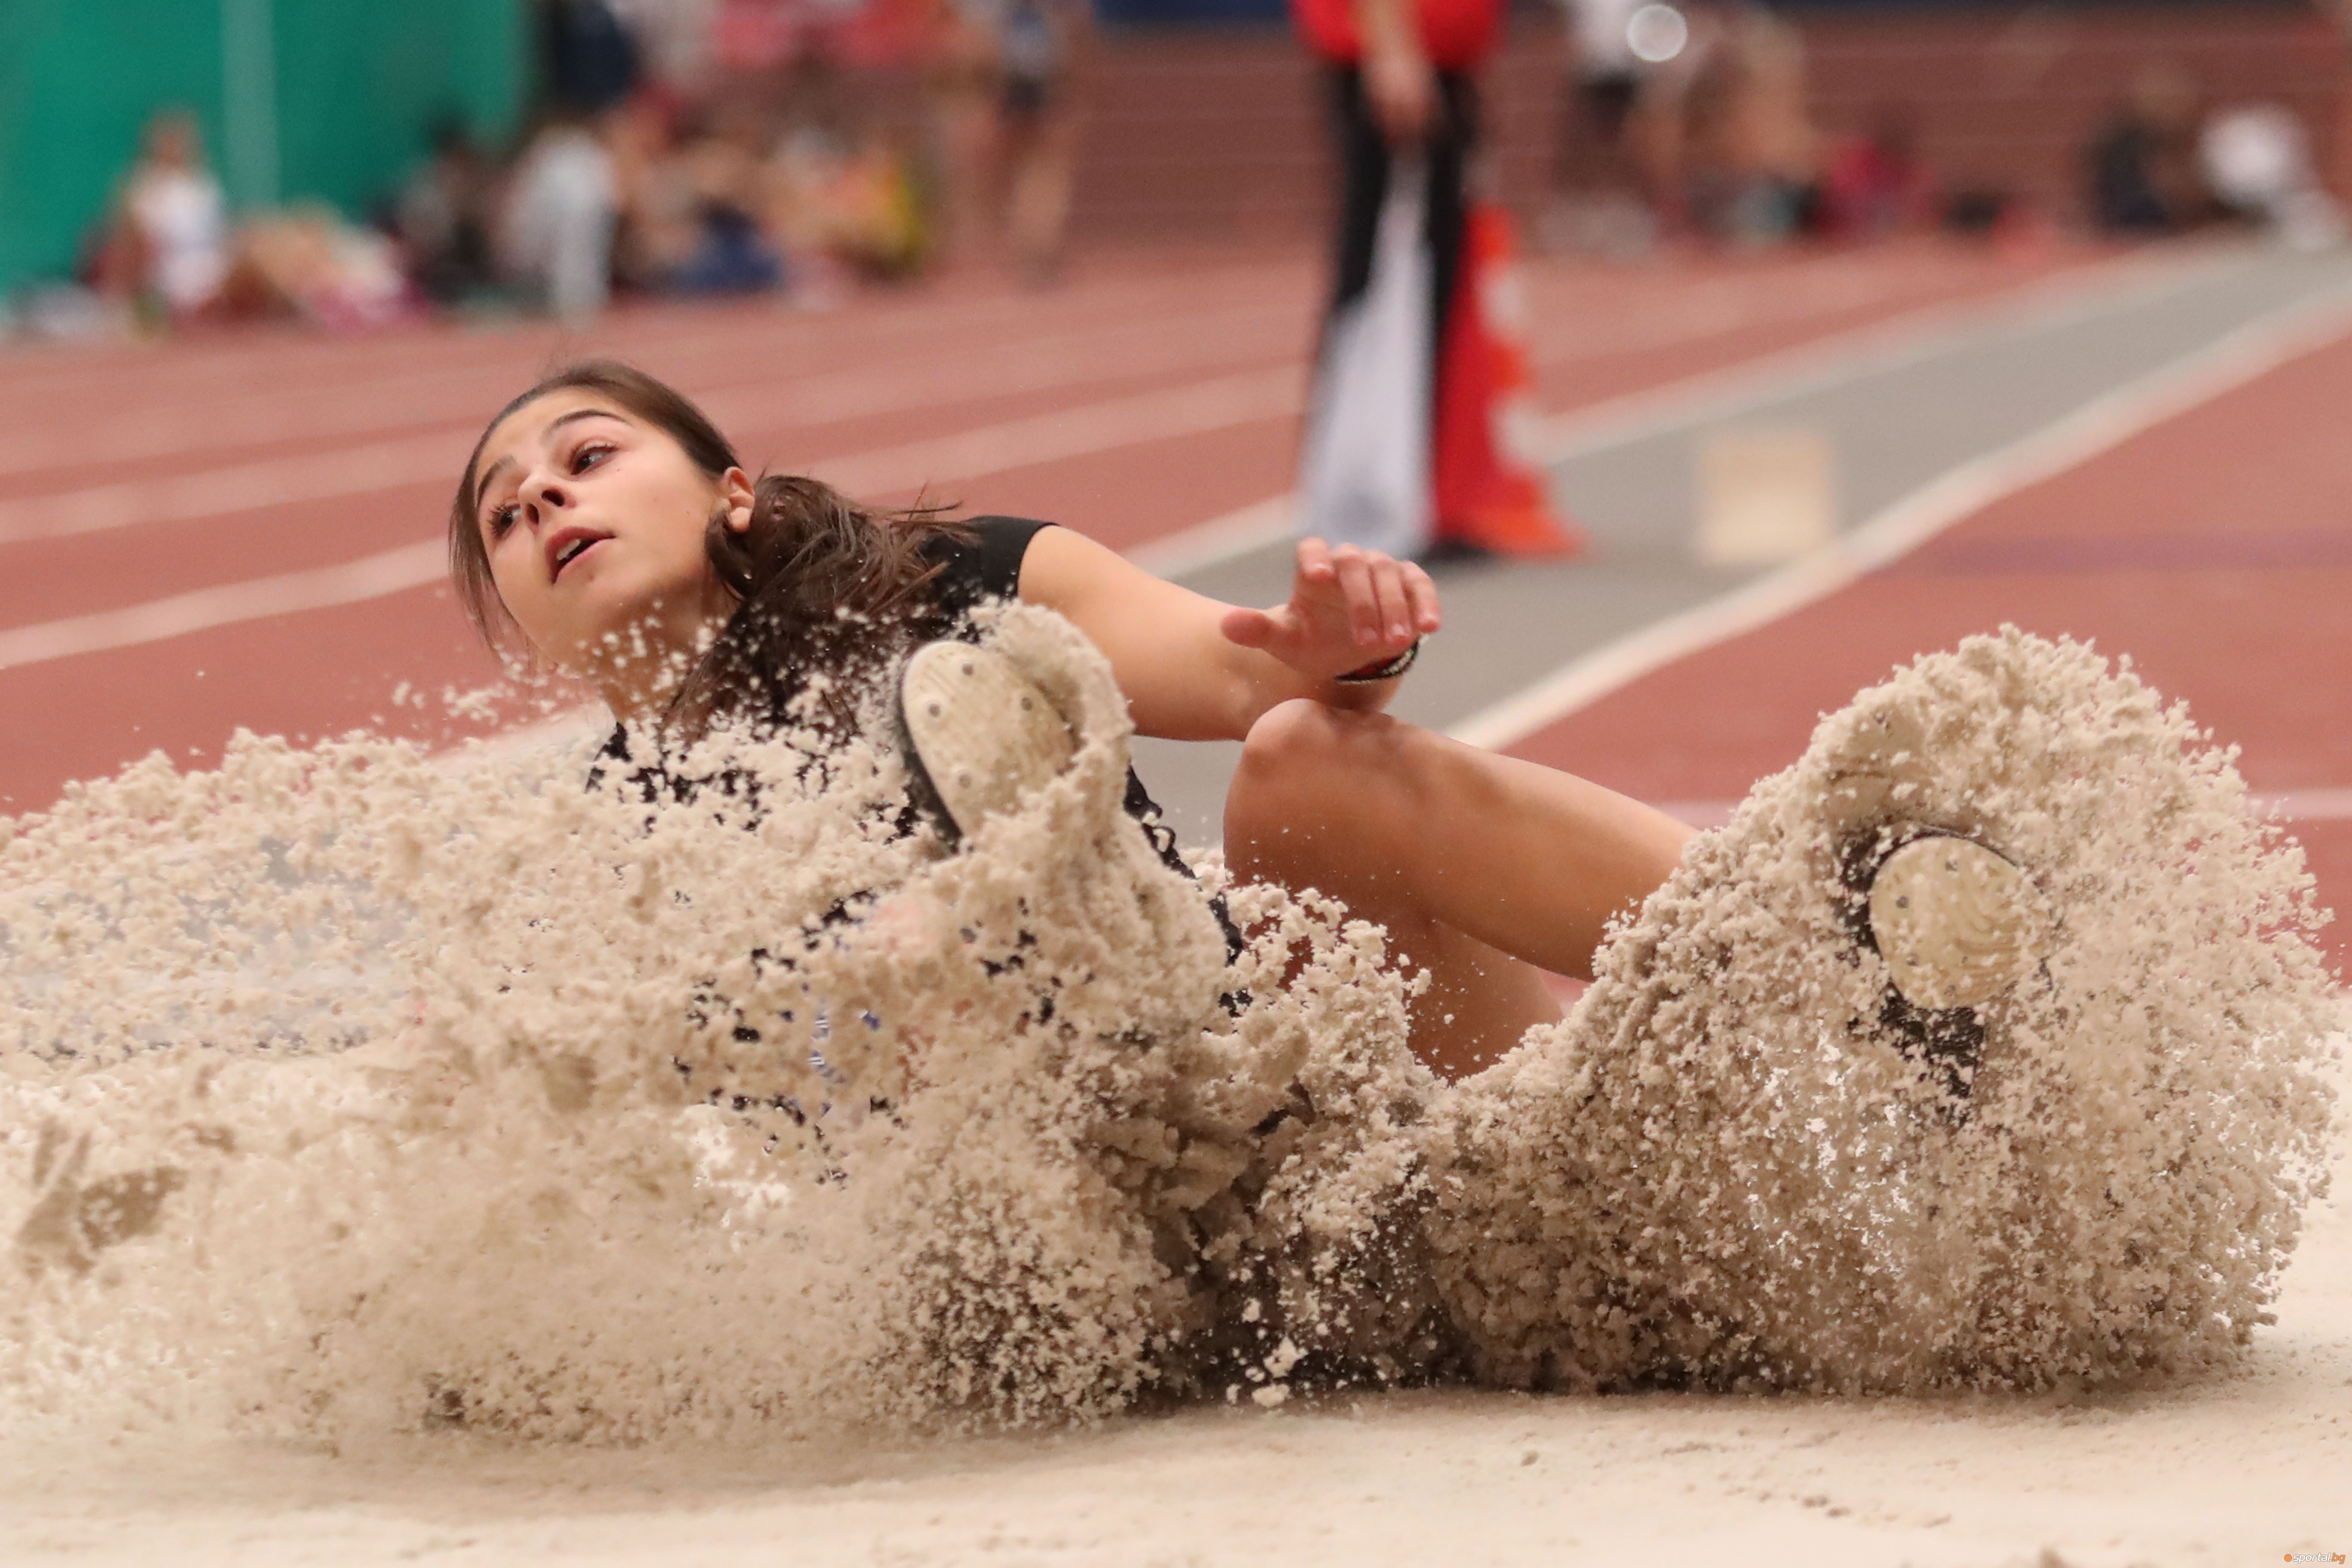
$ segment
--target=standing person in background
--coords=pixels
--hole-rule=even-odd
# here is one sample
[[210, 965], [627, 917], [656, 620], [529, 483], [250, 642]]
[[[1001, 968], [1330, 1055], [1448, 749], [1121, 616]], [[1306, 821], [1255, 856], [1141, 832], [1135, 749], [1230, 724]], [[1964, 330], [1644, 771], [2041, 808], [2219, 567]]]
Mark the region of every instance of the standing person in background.
[[622, 192], [615, 161], [604, 138], [604, 116], [622, 105], [641, 79], [636, 40], [609, 0], [537, 0], [536, 20], [544, 101], [541, 127], [513, 172], [503, 211], [499, 249], [503, 268], [513, 280], [537, 294], [550, 311], [567, 320], [583, 320], [601, 312], [609, 299]]
[[951, 261], [1004, 257], [1030, 287], [1046, 286], [1059, 275], [1080, 117], [1075, 87], [1093, 30], [1089, 0], [945, 0], [939, 13], [929, 91], [946, 164], [943, 237]]
[[619, 195], [613, 159], [594, 130], [576, 117], [552, 119], [532, 142], [514, 172], [504, 209], [500, 250], [505, 269], [515, 281], [537, 292], [551, 312], [570, 321], [593, 317], [603, 310], [609, 294]]
[[1556, 247], [1631, 257], [1649, 250], [1655, 226], [1633, 129], [1650, 64], [1634, 46], [1634, 18], [1646, 0], [1562, 0], [1568, 56], [1555, 180], [1557, 198], [1546, 236]]
[[1528, 357], [1501, 303], [1509, 289], [1492, 287], [1511, 263], [1510, 222], [1497, 206], [1473, 203], [1468, 185], [1479, 123], [1475, 75], [1495, 48], [1506, 0], [1291, 0], [1300, 35], [1324, 63], [1341, 184], [1332, 298], [1324, 325], [1302, 463], [1301, 521], [1306, 533], [1402, 556], [1561, 555], [1579, 549], [1581, 536], [1552, 516], [1541, 469], [1511, 446], [1508, 410], [1531, 382]]
[[157, 113], [144, 132], [141, 156], [129, 171], [96, 265], [100, 290], [184, 321], [215, 306], [230, 269], [230, 236], [222, 187], [205, 164], [194, 120], [181, 111]]
[[1753, 0], [1726, 0], [1695, 8], [1691, 74], [1682, 96], [1685, 198], [1696, 226], [1722, 239], [1751, 247], [1790, 239], [1798, 230], [1821, 172], [1821, 144], [1811, 121], [1806, 62], [1801, 38], [1795, 28]]
[[1078, 114], [1071, 89], [1075, 66], [1090, 33], [1091, 16], [1087, 0], [1003, 0], [993, 8], [997, 66], [997, 132], [1003, 188], [1006, 237], [1014, 268], [1025, 284], [1040, 288], [1058, 277], [1068, 214]]
[[1771, 244], [1795, 237], [1821, 174], [1821, 140], [1812, 121], [1808, 68], [1802, 38], [1797, 28], [1759, 4], [1750, 4], [1736, 14], [1731, 36], [1738, 77], [1724, 131], [1724, 156], [1737, 176], [1738, 196], [1729, 216], [1731, 238], [1746, 244]]

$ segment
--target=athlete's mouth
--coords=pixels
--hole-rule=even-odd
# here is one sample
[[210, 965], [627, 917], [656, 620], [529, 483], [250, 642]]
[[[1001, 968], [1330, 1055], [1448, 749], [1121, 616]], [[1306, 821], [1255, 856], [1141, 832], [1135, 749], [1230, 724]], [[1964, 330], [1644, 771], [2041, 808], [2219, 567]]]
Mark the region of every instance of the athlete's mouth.
[[559, 579], [566, 566], [592, 547], [613, 536], [574, 525], [560, 530], [549, 537], [544, 545], [551, 583]]

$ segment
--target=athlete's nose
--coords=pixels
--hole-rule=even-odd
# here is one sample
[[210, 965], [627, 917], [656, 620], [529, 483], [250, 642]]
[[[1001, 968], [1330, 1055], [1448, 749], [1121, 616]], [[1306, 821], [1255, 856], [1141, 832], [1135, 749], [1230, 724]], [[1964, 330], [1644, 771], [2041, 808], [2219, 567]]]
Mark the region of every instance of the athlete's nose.
[[569, 506], [569, 498], [556, 475], [533, 474], [523, 489], [521, 498], [528, 521], [535, 530], [542, 525], [551, 514]]

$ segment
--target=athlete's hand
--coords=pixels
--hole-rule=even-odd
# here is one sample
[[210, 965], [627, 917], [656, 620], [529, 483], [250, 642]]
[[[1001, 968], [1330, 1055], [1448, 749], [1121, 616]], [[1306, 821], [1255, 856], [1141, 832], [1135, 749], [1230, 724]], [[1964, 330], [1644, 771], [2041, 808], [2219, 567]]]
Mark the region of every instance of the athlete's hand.
[[1405, 146], [1421, 141], [1430, 131], [1440, 109], [1435, 74], [1426, 57], [1414, 46], [1397, 44], [1385, 47], [1367, 46], [1362, 68], [1364, 90], [1375, 118], [1391, 145]]
[[1396, 656], [1421, 637], [1438, 631], [1442, 620], [1435, 584], [1419, 565], [1351, 545], [1332, 546], [1310, 537], [1298, 543], [1292, 593], [1288, 603], [1266, 610], [1234, 609], [1222, 619], [1223, 634], [1235, 645], [1264, 651], [1312, 679], [1324, 680]]

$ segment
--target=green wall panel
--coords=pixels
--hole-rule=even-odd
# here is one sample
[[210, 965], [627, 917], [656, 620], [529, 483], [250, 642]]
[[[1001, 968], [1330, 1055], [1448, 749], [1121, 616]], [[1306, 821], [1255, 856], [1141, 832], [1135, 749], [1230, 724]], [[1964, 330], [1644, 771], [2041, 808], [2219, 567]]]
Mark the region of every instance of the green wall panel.
[[170, 104], [194, 111], [209, 142], [218, 143], [222, 77], [218, 0], [0, 0], [0, 289], [29, 275], [63, 273], [70, 267], [82, 233], [99, 217], [136, 147], [140, 126], [154, 109]]
[[[423, 152], [429, 125], [443, 113], [463, 117], [488, 143], [502, 144], [518, 128], [529, 67], [525, 0], [0, 0], [0, 291], [32, 279], [65, 275], [134, 152], [141, 126], [155, 110], [173, 106], [194, 111], [234, 203], [245, 207], [269, 200], [323, 200], [359, 218], [390, 190]], [[227, 112], [226, 83], [233, 78], [247, 94], [268, 83], [268, 113], [247, 97]], [[239, 46], [225, 58], [225, 38]]]
[[501, 145], [517, 126], [528, 35], [520, 5], [491, 0], [401, 0], [398, 5], [373, 5], [277, 0], [279, 185], [284, 197], [324, 199], [354, 215], [362, 214], [424, 153], [431, 123], [446, 113], [461, 117], [487, 142]]

